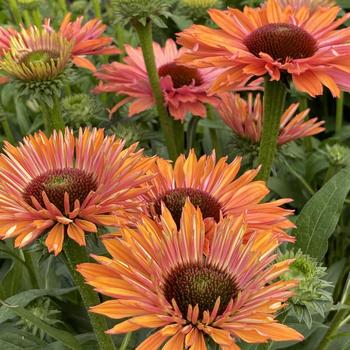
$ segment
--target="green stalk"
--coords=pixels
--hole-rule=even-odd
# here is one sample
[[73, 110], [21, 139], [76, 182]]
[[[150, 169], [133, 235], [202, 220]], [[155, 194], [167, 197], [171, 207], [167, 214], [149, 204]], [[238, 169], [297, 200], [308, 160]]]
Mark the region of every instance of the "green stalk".
[[10, 126], [8, 120], [6, 116], [3, 116], [1, 119], [2, 128], [3, 128], [7, 141], [11, 143], [11, 144], [15, 144], [16, 142], [16, 140], [14, 136]]
[[31, 17], [28, 10], [23, 10], [22, 14], [23, 16], [24, 22], [26, 27], [30, 27], [32, 23]]
[[22, 19], [20, 11], [18, 7], [17, 2], [16, 0], [8, 0], [8, 5], [13, 18], [16, 24], [18, 24], [22, 23]]
[[100, 19], [102, 18], [101, 13], [101, 11], [100, 0], [93, 0], [92, 3], [93, 1], [94, 13], [95, 11], [95, 16]]
[[[220, 158], [222, 155], [223, 154], [221, 144], [219, 138], [219, 134], [218, 130], [213, 128], [209, 128], [209, 132], [212, 144], [213, 149], [215, 149], [216, 154], [217, 158]], [[208, 105], [207, 108], [207, 116], [208, 120], [213, 121], [215, 120], [215, 116], [213, 108], [211, 105]]]
[[[91, 287], [84, 283], [84, 280], [80, 273], [76, 269], [76, 265], [81, 263], [88, 262], [89, 260], [85, 247], [81, 247], [69, 238], [65, 243], [64, 248], [64, 252], [67, 262], [67, 266], [69, 269], [75, 284], [79, 289], [83, 303], [87, 311], [92, 306], [100, 304], [100, 300], [98, 295]], [[104, 333], [108, 328], [106, 320], [103, 316], [89, 312], [88, 311], [89, 318], [97, 340], [100, 350], [116, 350], [115, 346], [110, 336]]]
[[200, 119], [200, 118], [196, 116], [192, 116], [188, 124], [187, 131], [187, 150], [189, 151], [193, 148], [194, 148], [195, 143], [197, 126]]
[[33, 21], [35, 25], [37, 28], [41, 28], [42, 24], [42, 19], [40, 11], [37, 9], [33, 9], [35, 10], [31, 10], [31, 15], [33, 19]]
[[125, 50], [124, 46], [125, 42], [125, 35], [124, 28], [118, 23], [116, 23], [115, 28], [115, 33], [117, 38], [118, 46], [118, 48], [123, 52], [120, 54], [120, 58], [123, 58], [125, 55]]
[[168, 114], [165, 104], [157, 70], [153, 48], [152, 27], [152, 21], [148, 19], [145, 26], [138, 22], [134, 22], [134, 27], [138, 35], [140, 42], [148, 75], [156, 103], [156, 106], [162, 131], [164, 135], [170, 159], [175, 160], [180, 152], [178, 150], [173, 128], [173, 121]]
[[270, 81], [269, 77], [265, 77], [264, 92], [264, 119], [262, 135], [260, 143], [259, 158], [259, 162], [263, 167], [258, 175], [258, 179], [266, 181], [268, 180], [277, 148], [277, 142], [280, 126], [280, 120], [283, 113], [287, 91], [285, 85], [280, 81]]
[[120, 347], [119, 350], [128, 350], [128, 346], [132, 337], [133, 332], [130, 332], [126, 334]]
[[[299, 101], [299, 112], [301, 112], [305, 111], [308, 107], [307, 98], [303, 95], [299, 95], [298, 99]], [[311, 153], [313, 148], [312, 147], [312, 143], [311, 136], [307, 137], [305, 137], [303, 141], [304, 141], [304, 146], [308, 153]]]
[[54, 107], [50, 108], [44, 103], [42, 103], [42, 109], [45, 128], [46, 133], [49, 135], [54, 131], [52, 130], [61, 130], [63, 131], [65, 127], [64, 121], [61, 112], [60, 102], [58, 98], [59, 97], [54, 97], [53, 106]]
[[[336, 334], [339, 329], [345, 324], [344, 320], [345, 321], [349, 315], [349, 310], [346, 308], [342, 309], [338, 309], [332, 321], [330, 326], [322, 340], [318, 348], [318, 350], [327, 350], [333, 338]], [[348, 306], [350, 305], [350, 280], [349, 280], [346, 287], [342, 297], [341, 304]]]
[[67, 12], [67, 8], [66, 1], [64, 0], [58, 0], [58, 3], [62, 11], [65, 13]]
[[341, 92], [339, 97], [336, 102], [336, 118], [335, 135], [338, 136], [339, 136], [342, 129], [343, 123], [343, 115], [344, 107], [343, 109], [344, 101], [344, 92]]

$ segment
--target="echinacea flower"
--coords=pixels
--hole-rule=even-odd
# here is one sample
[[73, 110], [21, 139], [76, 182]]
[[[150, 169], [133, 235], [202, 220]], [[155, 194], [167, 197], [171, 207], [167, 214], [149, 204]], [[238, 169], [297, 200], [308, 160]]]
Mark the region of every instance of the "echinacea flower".
[[52, 80], [59, 76], [65, 69], [70, 59], [71, 55], [72, 45], [58, 33], [43, 31], [33, 26], [28, 29], [24, 30], [9, 38], [10, 46], [0, 61], [0, 69], [6, 73], [10, 77], [23, 81], [45, 81]]
[[179, 34], [179, 43], [192, 50], [181, 57], [178, 62], [193, 68], [215, 67], [228, 69], [215, 80], [211, 88], [212, 92], [222, 92], [230, 90], [243, 81], [266, 75], [270, 76], [271, 80], [280, 80], [283, 73], [291, 77], [296, 89], [313, 97], [323, 93], [323, 86], [328, 87], [334, 96], [339, 96], [340, 90], [350, 91], [350, 47], [348, 43], [350, 39], [350, 28], [336, 29], [350, 18], [350, 12], [337, 20], [340, 7], [318, 8], [313, 12], [305, 6], [298, 10], [290, 6], [284, 7], [279, 4], [278, 0], [268, 0], [265, 6], [257, 8], [244, 7], [243, 12], [237, 9], [230, 8], [224, 11], [213, 9], [209, 11], [212, 20], [218, 25], [219, 29], [214, 29], [195, 25]]
[[85, 245], [85, 232], [97, 232], [97, 225], [118, 226], [118, 210], [125, 216], [125, 211], [138, 205], [137, 197], [146, 189], [140, 185], [150, 178], [145, 173], [153, 160], [144, 158], [141, 151], [135, 151], [136, 143], [125, 150], [123, 140], [117, 140], [112, 136], [105, 136], [102, 129], [84, 130], [80, 129], [78, 137], [74, 137], [73, 131], [66, 129], [65, 134], [54, 132], [49, 138], [42, 132], [26, 137], [17, 148], [6, 142], [0, 161], [0, 239], [16, 237], [15, 246], [22, 247], [29, 244], [42, 235], [48, 232], [45, 243], [49, 251], [54, 251], [55, 255], [59, 254], [66, 234], [80, 245]]
[[78, 17], [75, 21], [71, 21], [71, 13], [68, 13], [64, 18], [59, 29], [59, 33], [69, 41], [73, 43], [72, 54], [72, 60], [75, 65], [86, 68], [92, 71], [96, 71], [96, 68], [90, 60], [85, 57], [88, 55], [114, 55], [120, 53], [120, 50], [113, 45], [111, 45], [113, 38], [108, 36], [102, 36], [107, 27], [98, 19], [93, 19], [83, 24], [83, 17]]
[[11, 37], [18, 35], [18, 33], [16, 30], [12, 28], [8, 28], [0, 27], [0, 57], [2, 57], [10, 48], [10, 41]]
[[[241, 98], [239, 94], [224, 93], [220, 96], [222, 101], [218, 108], [219, 115], [226, 124], [237, 134], [243, 138], [248, 139], [254, 143], [259, 143], [261, 138], [263, 122], [263, 107], [259, 93], [254, 99], [252, 94], [248, 94], [248, 100]], [[316, 135], [324, 130], [323, 125], [325, 121], [317, 121], [317, 118], [305, 120], [310, 110], [308, 109], [295, 115], [299, 105], [298, 103], [292, 103], [286, 110], [281, 117], [280, 132], [278, 138], [278, 144], [281, 145], [294, 140], [308, 136]]]
[[296, 286], [297, 281], [276, 281], [277, 277], [288, 270], [291, 260], [275, 263], [275, 250], [279, 244], [277, 239], [269, 232], [255, 233], [244, 243], [245, 226], [241, 219], [226, 218], [215, 225], [213, 240], [209, 254], [205, 255], [205, 226], [200, 210], [187, 201], [184, 208], [179, 230], [169, 211], [164, 206], [160, 226], [145, 216], [136, 230], [124, 229], [124, 239], [105, 239], [104, 243], [112, 258], [93, 256], [99, 264], [87, 263], [78, 265], [78, 270], [96, 291], [113, 298], [91, 308], [92, 312], [123, 320], [107, 332], [111, 335], [130, 332], [143, 328], [156, 329], [135, 350], [177, 350], [190, 349], [207, 350], [206, 339], [210, 339], [222, 349], [237, 350], [241, 348], [235, 342], [241, 339], [249, 343], [263, 343], [270, 341], [302, 340], [303, 336], [293, 329], [278, 322], [274, 315], [285, 306], [287, 299], [293, 295], [292, 288]]
[[281, 199], [274, 201], [262, 203], [262, 199], [270, 192], [264, 181], [253, 181], [260, 169], [249, 170], [240, 176], [236, 176], [240, 169], [241, 158], [237, 157], [231, 163], [227, 163], [227, 156], [217, 160], [214, 152], [210, 157], [205, 155], [197, 159], [193, 149], [187, 158], [183, 155], [179, 156], [174, 165], [163, 159], [159, 158], [153, 166], [151, 171], [157, 175], [149, 182], [150, 188], [142, 196], [147, 207], [146, 212], [153, 217], [161, 215], [161, 206], [163, 202], [170, 211], [175, 222], [179, 225], [182, 211], [186, 198], [190, 199], [192, 204], [200, 208], [205, 219], [219, 221], [221, 216], [232, 216], [236, 218], [245, 213], [249, 233], [258, 230], [272, 230], [281, 241], [294, 241], [294, 238], [286, 234], [284, 230], [295, 226], [287, 218], [293, 211], [282, 208], [281, 205], [290, 202], [290, 199]]
[[[174, 41], [170, 39], [168, 39], [163, 49], [157, 42], [152, 45], [155, 53], [156, 64], [165, 101], [171, 115], [176, 119], [183, 120], [188, 112], [201, 117], [206, 117], [206, 112], [205, 103], [215, 104], [219, 102], [218, 98], [213, 96], [208, 96], [207, 92], [210, 82], [217, 73], [212, 69], [194, 69], [179, 65], [174, 61], [181, 55], [183, 50], [178, 50]], [[129, 108], [129, 117], [151, 108], [155, 105], [155, 102], [146, 69], [141, 48], [136, 48], [126, 45], [125, 48], [128, 56], [124, 59], [125, 63], [114, 62], [110, 64], [103, 65], [101, 70], [94, 74], [100, 80], [100, 84], [93, 90], [98, 93], [105, 92], [113, 92], [127, 96], [111, 110], [111, 114], [127, 102], [132, 102]]]
[[317, 10], [320, 7], [329, 7], [336, 6], [336, 1], [334, 0], [279, 0], [279, 2], [283, 7], [289, 6], [293, 7], [295, 9], [299, 9], [303, 7], [306, 7], [313, 11]]

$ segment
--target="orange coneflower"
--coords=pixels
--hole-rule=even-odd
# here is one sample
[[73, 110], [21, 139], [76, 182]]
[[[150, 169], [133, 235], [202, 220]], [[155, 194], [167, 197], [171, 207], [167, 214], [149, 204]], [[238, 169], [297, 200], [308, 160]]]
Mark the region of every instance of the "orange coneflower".
[[350, 17], [349, 13], [336, 20], [340, 7], [320, 8], [311, 13], [310, 8], [304, 7], [298, 10], [290, 6], [284, 7], [279, 4], [278, 0], [268, 0], [265, 6], [257, 8], [245, 7], [243, 12], [237, 9], [230, 9], [223, 11], [212, 9], [209, 13], [213, 21], [218, 25], [219, 29], [214, 29], [195, 25], [179, 34], [178, 42], [193, 51], [185, 53], [179, 61], [186, 64], [190, 67], [222, 67], [229, 68], [214, 81], [212, 88], [212, 92], [227, 91], [243, 81], [259, 76], [268, 75], [274, 80], [280, 80], [283, 73], [287, 73], [292, 79], [297, 90], [307, 93], [312, 96], [321, 95], [323, 91], [323, 85], [329, 88], [334, 96], [339, 96], [340, 90], [350, 91], [350, 47], [348, 43], [350, 39], [350, 28], [336, 29]]
[[[239, 94], [225, 93], [220, 96], [222, 101], [218, 108], [219, 115], [222, 119], [235, 133], [244, 138], [248, 139], [254, 143], [259, 143], [261, 138], [263, 121], [263, 107], [259, 93], [254, 99], [252, 94], [248, 94], [248, 100], [241, 98]], [[281, 145], [300, 138], [317, 134], [325, 130], [322, 126], [325, 121], [317, 121], [317, 118], [305, 120], [310, 110], [308, 109], [294, 116], [299, 106], [299, 103], [292, 103], [286, 110], [281, 117], [280, 131], [277, 144]]]
[[237, 219], [226, 218], [215, 225], [210, 253], [205, 254], [205, 227], [201, 212], [187, 200], [184, 209], [179, 230], [168, 209], [163, 207], [160, 226], [146, 216], [136, 230], [123, 229], [124, 239], [105, 239], [104, 243], [112, 258], [93, 256], [99, 264], [89, 263], [78, 265], [78, 270], [95, 290], [114, 299], [92, 307], [91, 311], [116, 319], [126, 319], [109, 330], [110, 335], [130, 332], [143, 328], [158, 329], [138, 346], [136, 350], [177, 350], [190, 349], [207, 350], [206, 340], [210, 340], [220, 345], [221, 349], [241, 349], [235, 342], [240, 339], [250, 343], [263, 343], [269, 341], [303, 340], [302, 334], [275, 320], [275, 314], [285, 306], [285, 302], [293, 295], [292, 288], [296, 286], [296, 281], [276, 281], [277, 277], [287, 270], [292, 259], [274, 263], [275, 256], [274, 252], [280, 243], [270, 232], [255, 233], [244, 243], [245, 226], [241, 217]]
[[161, 204], [164, 203], [170, 211], [175, 221], [179, 225], [182, 209], [187, 197], [191, 200], [192, 204], [199, 206], [205, 219], [218, 222], [221, 215], [237, 217], [245, 213], [249, 232], [256, 230], [272, 230], [281, 240], [294, 241], [294, 239], [283, 231], [294, 226], [286, 217], [294, 212], [280, 207], [291, 199], [280, 199], [275, 201], [262, 203], [263, 199], [269, 192], [264, 181], [253, 181], [259, 170], [257, 169], [247, 171], [242, 176], [237, 176], [240, 169], [241, 159], [238, 157], [230, 163], [227, 163], [227, 156], [217, 160], [214, 152], [210, 157], [205, 155], [198, 159], [192, 150], [188, 157], [180, 155], [173, 166], [166, 160], [159, 158], [152, 168], [152, 172], [157, 174], [150, 182], [150, 189], [142, 195], [146, 206], [146, 212], [153, 217], [159, 216], [161, 212]]
[[61, 24], [59, 31], [65, 38], [73, 43], [72, 56], [72, 60], [77, 66], [86, 68], [94, 72], [96, 69], [92, 62], [84, 56], [89, 55], [112, 55], [120, 53], [120, 50], [115, 47], [112, 43], [112, 37], [107, 36], [103, 36], [103, 34], [107, 28], [99, 19], [94, 19], [90, 20], [83, 25], [82, 26], [83, 17], [78, 17], [75, 21], [71, 21], [71, 13], [68, 13], [64, 18]]
[[85, 232], [97, 232], [97, 225], [115, 226], [119, 223], [118, 210], [125, 216], [125, 211], [139, 205], [136, 199], [146, 188], [140, 185], [150, 178], [145, 173], [153, 160], [144, 158], [141, 151], [135, 151], [136, 144], [123, 150], [124, 142], [111, 136], [105, 136], [102, 129], [84, 130], [80, 129], [78, 137], [74, 137], [73, 131], [66, 129], [65, 134], [55, 132], [49, 138], [42, 132], [26, 137], [17, 148], [5, 142], [4, 152], [0, 159], [0, 239], [16, 237], [15, 246], [22, 247], [33, 242], [37, 237], [49, 232], [45, 242], [49, 252], [54, 251], [56, 256], [61, 251], [65, 233], [80, 245], [85, 245]]

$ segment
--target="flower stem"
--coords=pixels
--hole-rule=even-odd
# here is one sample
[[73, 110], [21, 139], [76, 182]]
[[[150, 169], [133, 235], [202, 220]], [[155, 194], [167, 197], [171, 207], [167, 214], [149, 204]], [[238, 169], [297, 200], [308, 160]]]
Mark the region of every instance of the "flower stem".
[[280, 121], [284, 108], [287, 90], [284, 84], [280, 81], [270, 81], [268, 77], [265, 77], [264, 92], [264, 119], [262, 135], [260, 143], [259, 158], [259, 163], [263, 166], [257, 178], [266, 181], [268, 180], [277, 148], [277, 142], [280, 126]]
[[58, 97], [54, 97], [53, 105], [52, 108], [49, 108], [46, 103], [42, 103], [41, 107], [42, 109], [43, 117], [45, 126], [45, 130], [48, 135], [50, 135], [53, 131], [54, 130], [64, 130], [65, 126], [64, 121], [62, 117], [61, 111], [60, 104]]
[[344, 99], [344, 92], [341, 92], [339, 98], [337, 99], [336, 106], [336, 118], [335, 135], [338, 136], [339, 136], [343, 125], [343, 115], [344, 107], [343, 109]]
[[17, 1], [15, 0], [8, 0], [8, 5], [13, 18], [16, 24], [20, 24], [22, 21], [21, 14], [17, 5]]
[[[100, 300], [98, 294], [92, 290], [92, 288], [84, 283], [84, 279], [76, 269], [76, 265], [82, 263], [89, 261], [85, 247], [81, 247], [69, 238], [65, 243], [64, 248], [64, 252], [67, 262], [67, 266], [69, 269], [75, 284], [79, 289], [82, 300], [87, 311], [92, 306], [99, 304]], [[103, 316], [88, 312], [88, 313], [100, 350], [116, 350], [115, 346], [110, 336], [104, 333], [108, 328], [106, 320]]]
[[187, 150], [190, 151], [195, 146], [196, 132], [198, 123], [200, 118], [196, 116], [192, 116], [188, 124], [187, 131]]
[[[332, 321], [330, 326], [322, 340], [318, 348], [318, 350], [327, 350], [333, 338], [336, 334], [339, 328], [340, 328], [344, 325], [344, 321], [349, 315], [349, 309], [347, 308], [340, 308], [336, 313]], [[341, 304], [343, 304], [347, 306], [349, 306], [350, 302], [350, 281], [348, 278], [348, 282], [343, 294], [342, 301], [341, 299]]]
[[101, 15], [101, 11], [100, 0], [93, 0], [92, 3], [93, 1], [94, 13], [95, 11], [95, 16], [100, 19], [102, 18]]
[[[304, 95], [300, 95], [298, 96], [299, 104], [299, 112], [301, 112], [305, 111], [308, 107], [307, 99]], [[305, 149], [306, 149], [308, 153], [311, 153], [313, 148], [312, 147], [312, 143], [311, 136], [307, 137], [305, 137], [303, 141]]]
[[161, 126], [165, 139], [170, 159], [175, 160], [180, 152], [178, 152], [177, 145], [173, 129], [173, 121], [168, 114], [165, 104], [157, 70], [153, 48], [152, 29], [152, 21], [148, 19], [145, 26], [138, 22], [134, 22], [134, 27], [138, 35], [140, 42], [148, 75], [156, 103], [156, 106]]
[[35, 9], [31, 11], [31, 15], [33, 19], [33, 21], [36, 27], [37, 25], [37, 28], [40, 28], [42, 25], [42, 19], [40, 11], [37, 9]]
[[126, 334], [120, 347], [119, 350], [127, 350], [128, 348], [128, 346], [132, 337], [133, 332], [130, 332]]
[[[222, 149], [220, 141], [218, 135], [218, 130], [214, 128], [209, 128], [210, 137], [212, 142], [212, 146], [216, 153], [217, 158], [221, 158], [223, 151], [222, 153]], [[214, 121], [215, 119], [214, 111], [212, 106], [208, 104], [207, 109], [207, 117], [209, 121]]]
[[4, 133], [7, 140], [8, 141], [12, 144], [15, 144], [16, 140], [14, 136], [8, 121], [7, 116], [3, 116], [1, 119], [1, 122]]

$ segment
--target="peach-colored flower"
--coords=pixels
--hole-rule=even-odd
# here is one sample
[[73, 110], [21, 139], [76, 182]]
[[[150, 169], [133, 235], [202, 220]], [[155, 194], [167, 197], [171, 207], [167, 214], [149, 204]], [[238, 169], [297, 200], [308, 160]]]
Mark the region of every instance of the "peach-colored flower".
[[205, 227], [201, 212], [187, 200], [184, 209], [179, 230], [168, 209], [163, 208], [160, 226], [147, 217], [143, 217], [143, 221], [136, 230], [123, 229], [124, 239], [105, 239], [104, 243], [112, 258], [101, 256], [92, 256], [98, 263], [86, 263], [78, 265], [78, 270], [96, 291], [113, 298], [91, 308], [91, 311], [116, 319], [125, 319], [108, 331], [110, 335], [130, 332], [143, 328], [157, 329], [152, 335], [149, 335], [135, 350], [177, 350], [188, 349], [207, 350], [206, 338], [210, 338], [223, 349], [238, 350], [237, 340], [241, 339], [249, 343], [264, 343], [270, 340], [276, 341], [303, 340], [303, 336], [293, 329], [278, 322], [274, 315], [285, 306], [287, 299], [293, 295], [292, 289], [296, 286], [297, 281], [276, 281], [277, 277], [288, 270], [291, 259], [275, 263], [275, 251], [279, 244], [277, 239], [269, 232], [255, 233], [244, 243], [245, 226], [241, 219], [226, 218], [215, 225], [212, 243], [209, 253], [205, 255]]
[[[163, 49], [159, 44], [155, 43], [153, 45], [158, 73], [160, 77], [160, 82], [166, 104], [171, 115], [176, 119], [183, 120], [188, 112], [196, 116], [205, 117], [206, 113], [205, 103], [216, 105], [220, 100], [214, 96], [208, 96], [208, 89], [212, 80], [217, 76], [219, 71], [215, 69], [197, 69], [189, 68], [176, 64], [175, 61], [184, 51], [184, 49], [178, 50], [174, 41], [170, 39], [168, 39]], [[114, 62], [103, 66], [99, 72], [94, 75], [100, 80], [100, 84], [93, 90], [98, 93], [105, 92], [112, 92], [128, 96], [111, 109], [111, 115], [120, 107], [128, 102], [132, 102], [129, 108], [129, 117], [151, 108], [155, 105], [155, 102], [146, 69], [141, 48], [136, 49], [126, 45], [127, 57], [124, 59], [125, 63]], [[256, 84], [252, 88], [258, 89], [260, 85]]]
[[248, 233], [258, 230], [271, 230], [282, 241], [294, 241], [294, 238], [285, 233], [284, 230], [295, 226], [286, 218], [294, 212], [280, 207], [291, 199], [281, 199], [274, 201], [261, 203], [269, 191], [264, 181], [253, 181], [260, 169], [250, 170], [238, 177], [241, 160], [238, 156], [233, 162], [227, 163], [227, 156], [217, 160], [214, 152], [210, 157], [205, 155], [198, 159], [192, 149], [187, 159], [184, 155], [180, 155], [173, 166], [170, 162], [160, 158], [155, 162], [150, 171], [157, 175], [152, 178], [149, 184], [149, 190], [142, 195], [146, 207], [145, 212], [152, 217], [158, 217], [161, 212], [161, 203], [165, 204], [170, 211], [176, 223], [179, 224], [182, 211], [186, 198], [190, 199], [192, 203], [201, 209], [204, 218], [218, 222], [221, 216], [225, 217], [230, 216], [237, 218], [244, 213], [248, 228]]
[[59, 31], [67, 40], [74, 42], [72, 53], [72, 60], [77, 66], [86, 68], [92, 71], [96, 71], [96, 68], [90, 60], [85, 57], [88, 55], [112, 55], [120, 53], [120, 50], [113, 45], [111, 45], [113, 38], [108, 36], [102, 36], [107, 27], [98, 19], [93, 19], [83, 24], [83, 17], [78, 17], [75, 21], [71, 21], [71, 13], [68, 13], [64, 18], [61, 24]]
[[[239, 94], [224, 93], [220, 96], [222, 100], [218, 108], [219, 115], [226, 124], [237, 134], [242, 137], [250, 140], [254, 143], [259, 143], [261, 138], [263, 121], [263, 109], [261, 99], [259, 94], [254, 98], [252, 94], [248, 94], [248, 100], [241, 98]], [[317, 121], [317, 118], [305, 120], [310, 110], [308, 109], [294, 116], [299, 106], [299, 103], [293, 103], [286, 110], [281, 117], [280, 131], [277, 144], [281, 145], [303, 137], [315, 135], [325, 130], [322, 126], [325, 121]]]
[[332, 91], [333, 96], [339, 96], [340, 90], [350, 91], [350, 28], [336, 29], [350, 18], [350, 12], [337, 20], [340, 7], [320, 8], [313, 12], [308, 7], [303, 7], [298, 10], [294, 9], [290, 6], [284, 7], [279, 4], [278, 0], [268, 0], [266, 6], [255, 8], [245, 7], [242, 13], [239, 9], [230, 9], [223, 11], [212, 9], [209, 13], [213, 21], [218, 25], [219, 29], [214, 29], [195, 25], [179, 34], [178, 42], [193, 51], [184, 54], [178, 61], [193, 68], [214, 67], [224, 67], [229, 68], [214, 81], [211, 92], [222, 92], [230, 90], [243, 81], [259, 76], [268, 75], [274, 80], [280, 80], [281, 74], [286, 73], [290, 75], [297, 90], [307, 93], [312, 96], [322, 95], [324, 85]]
[[111, 136], [105, 136], [102, 129], [85, 130], [79, 129], [79, 137], [74, 137], [73, 131], [66, 129], [65, 134], [55, 132], [49, 138], [42, 132], [26, 137], [17, 148], [6, 142], [4, 151], [0, 159], [0, 239], [16, 237], [15, 246], [22, 247], [31, 243], [38, 237], [48, 232], [45, 243], [49, 251], [54, 251], [55, 255], [60, 254], [65, 234], [81, 245], [85, 245], [85, 233], [97, 231], [97, 225], [118, 226], [118, 211], [123, 215], [128, 208], [138, 207], [139, 202], [136, 198], [147, 189], [142, 184], [151, 177], [145, 174], [153, 160], [144, 158], [141, 151], [135, 151], [136, 144], [123, 150], [124, 142]]
[[18, 33], [15, 29], [11, 28], [8, 28], [0, 27], [0, 57], [2, 57], [10, 48], [10, 41], [11, 37], [19, 35], [18, 34]]

